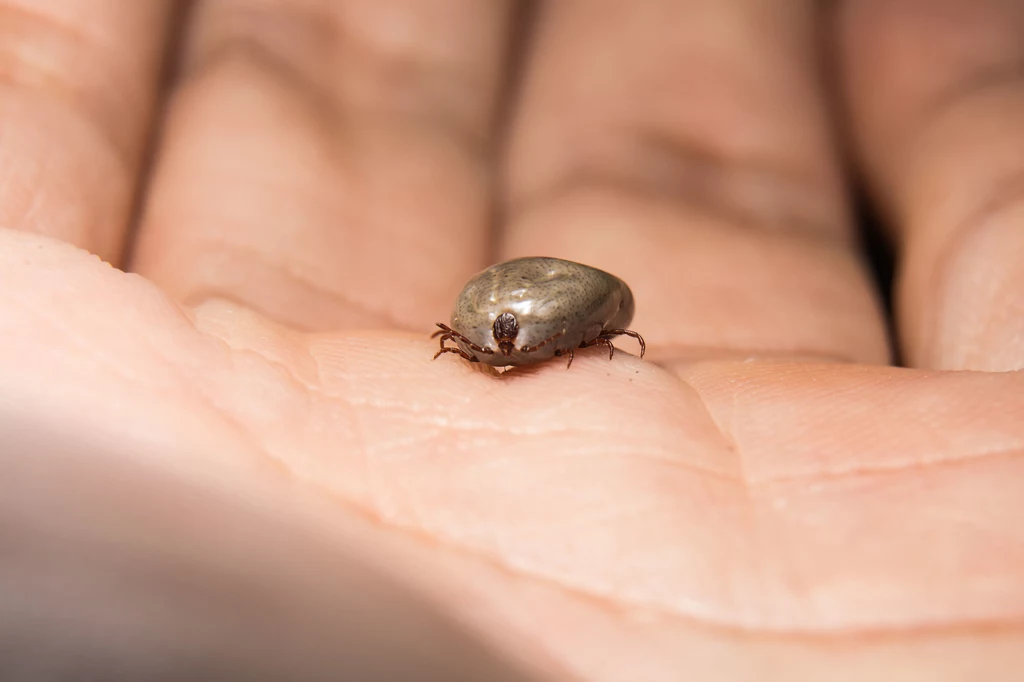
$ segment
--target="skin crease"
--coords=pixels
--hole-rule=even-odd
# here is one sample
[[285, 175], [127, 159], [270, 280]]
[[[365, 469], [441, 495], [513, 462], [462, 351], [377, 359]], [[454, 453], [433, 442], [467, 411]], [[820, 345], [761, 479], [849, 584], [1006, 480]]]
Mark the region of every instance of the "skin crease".
[[[293, 634], [322, 632], [366, 587], [343, 570], [347, 553], [386, 574], [536, 679], [607, 682], [737, 680], [1018, 680], [1024, 667], [1024, 330], [1021, 216], [1024, 6], [1013, 0], [541, 2], [518, 41], [516, 4], [462, 0], [198, 0], [183, 18], [172, 1], [4, 0], [0, 3], [0, 535], [0, 589], [19, 586], [0, 612], [0, 643], [56, 670], [85, 660], [160, 667], [188, 650], [253, 671], [272, 659], [343, 680], [330, 643]], [[570, 372], [555, 362], [506, 371], [429, 359], [437, 344], [425, 338], [472, 274], [499, 260], [541, 254], [592, 264], [630, 283], [648, 358], [579, 351]], [[861, 173], [898, 250], [897, 311], [888, 321], [863, 260], [848, 199], [851, 173]], [[377, 622], [418, 623], [423, 605], [369, 582], [381, 595]], [[384, 628], [361, 634], [381, 660], [408, 653]], [[438, 627], [438, 651], [458, 650], [460, 639]], [[175, 68], [169, 83], [162, 80], [161, 50]]]
[[[634, 312], [634, 300], [628, 286], [617, 277], [589, 266], [558, 259], [532, 257], [507, 261], [493, 266], [471, 278], [456, 300], [450, 327], [481, 348], [491, 349], [493, 353], [477, 352], [462, 339], [457, 339], [458, 347], [483, 363], [495, 366], [521, 366], [543, 361], [570, 349], [576, 350], [581, 343], [593, 341], [603, 330], [621, 330], [631, 322]], [[502, 354], [493, 329], [496, 318], [505, 313], [514, 314], [518, 328], [513, 349], [509, 355]]]

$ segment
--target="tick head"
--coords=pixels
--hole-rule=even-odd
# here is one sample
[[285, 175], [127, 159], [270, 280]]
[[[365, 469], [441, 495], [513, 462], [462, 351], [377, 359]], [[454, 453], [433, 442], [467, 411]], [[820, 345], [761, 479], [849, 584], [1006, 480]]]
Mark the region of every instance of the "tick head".
[[492, 330], [494, 338], [498, 345], [500, 351], [504, 356], [509, 356], [515, 348], [514, 342], [519, 331], [518, 322], [513, 314], [506, 312], [497, 316], [493, 324]]

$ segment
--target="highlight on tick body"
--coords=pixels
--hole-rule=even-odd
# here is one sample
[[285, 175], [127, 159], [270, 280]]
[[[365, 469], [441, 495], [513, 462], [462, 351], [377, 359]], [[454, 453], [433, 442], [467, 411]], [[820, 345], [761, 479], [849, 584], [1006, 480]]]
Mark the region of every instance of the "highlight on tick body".
[[470, 362], [479, 362], [498, 367], [529, 365], [564, 356], [568, 357], [567, 368], [571, 366], [575, 350], [599, 345], [607, 347], [610, 360], [616, 351], [611, 338], [625, 334], [638, 340], [641, 359], [646, 349], [642, 335], [626, 328], [633, 318], [635, 306], [631, 290], [621, 279], [601, 270], [570, 261], [545, 257], [526, 257], [503, 262], [492, 266], [471, 278], [457, 298], [449, 324], [437, 323], [439, 329], [431, 337], [440, 337], [440, 347], [433, 358], [451, 352]]

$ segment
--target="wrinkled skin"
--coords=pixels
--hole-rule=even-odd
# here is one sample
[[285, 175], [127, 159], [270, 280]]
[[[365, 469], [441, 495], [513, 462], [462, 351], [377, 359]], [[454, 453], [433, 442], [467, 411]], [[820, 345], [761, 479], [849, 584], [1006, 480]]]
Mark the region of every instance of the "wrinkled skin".
[[[539, 2], [528, 40], [517, 42], [513, 4], [458, 0], [260, 2], [199, 0], [179, 23], [168, 0], [6, 0], [0, 3], [0, 174], [0, 637], [41, 666], [87, 658], [99, 666], [143, 666], [177, 650], [247, 671], [285, 665], [293, 679], [330, 679], [354, 647], [378, 665], [439, 651], [416, 669], [452, 680], [444, 665], [472, 660], [484, 679], [521, 679], [504, 667], [529, 660], [537, 680], [1020, 680], [1024, 662], [1024, 221], [1024, 4], [1008, 0], [855, 0], [823, 4], [788, 1]], [[557, 362], [498, 375], [482, 366], [429, 360], [436, 343], [425, 338], [470, 275], [496, 260], [540, 253], [591, 264], [620, 276], [632, 287], [649, 359], [580, 350], [569, 373]], [[896, 314], [887, 320], [862, 253], [850, 201], [852, 172], [860, 173], [898, 251]], [[500, 657], [475, 656], [453, 628], [403, 640], [401, 627], [439, 616], [461, 623]], [[382, 626], [339, 637], [350, 612]], [[166, 48], [177, 69], [162, 93], [161, 56]]]

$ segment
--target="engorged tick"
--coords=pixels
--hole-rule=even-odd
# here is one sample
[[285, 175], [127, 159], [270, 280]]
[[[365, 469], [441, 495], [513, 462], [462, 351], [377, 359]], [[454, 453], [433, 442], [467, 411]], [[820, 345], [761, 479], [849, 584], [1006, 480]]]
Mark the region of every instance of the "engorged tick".
[[[634, 314], [634, 301], [629, 287], [620, 279], [606, 272], [571, 261], [542, 257], [527, 257], [499, 263], [476, 275], [468, 282], [456, 301], [450, 326], [439, 322], [440, 347], [433, 359], [444, 353], [456, 353], [470, 362], [480, 362], [497, 367], [532, 364], [557, 356], [569, 355], [567, 367], [571, 366], [575, 349], [598, 345], [608, 346], [610, 360], [615, 352], [610, 339], [621, 334], [638, 339], [641, 358], [645, 352], [645, 340], [636, 332], [626, 329]], [[446, 341], [453, 341], [455, 346], [446, 346]]]

